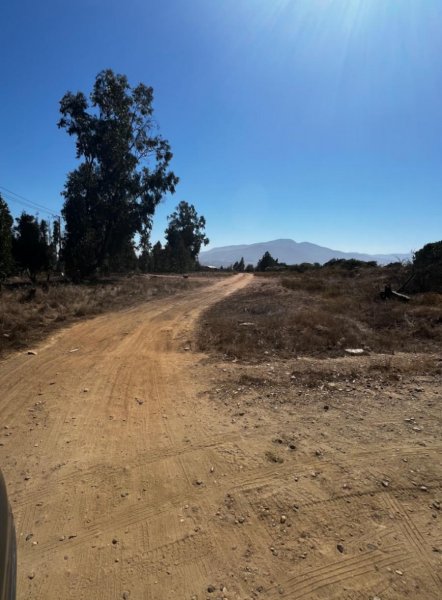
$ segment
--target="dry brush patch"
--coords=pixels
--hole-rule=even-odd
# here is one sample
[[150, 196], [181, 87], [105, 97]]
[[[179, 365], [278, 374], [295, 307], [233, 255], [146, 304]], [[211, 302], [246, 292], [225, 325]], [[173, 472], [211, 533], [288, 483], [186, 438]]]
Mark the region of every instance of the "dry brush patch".
[[345, 348], [363, 348], [376, 353], [411, 352], [437, 352], [442, 342], [442, 294], [424, 294], [413, 296], [410, 303], [381, 300], [379, 292], [386, 283], [394, 280], [394, 274], [384, 269], [365, 269], [355, 274], [332, 269], [323, 269], [303, 274], [277, 275], [256, 278], [252, 285], [210, 308], [203, 317], [198, 337], [200, 350], [213, 351], [241, 359], [261, 359], [269, 355], [287, 358], [298, 355], [322, 357], [342, 355]]
[[140, 276], [121, 277], [83, 284], [58, 283], [36, 288], [35, 294], [30, 286], [20, 286], [10, 289], [4, 287], [0, 295], [0, 356], [10, 351], [27, 347], [32, 343], [42, 338], [56, 328], [78, 319], [92, 316], [111, 310], [116, 310], [154, 299], [189, 290], [210, 283], [210, 278], [206, 277], [186, 279], [180, 276]]
[[[261, 525], [270, 536], [269, 547], [248, 547], [251, 563], [272, 574], [278, 585], [285, 569], [294, 575], [288, 591], [285, 581], [275, 594], [288, 598], [297, 593], [296, 583], [310, 577], [318, 569], [320, 575], [345, 568], [345, 561], [364, 560], [364, 576], [352, 577], [355, 595], [386, 589], [387, 583], [379, 583], [376, 551], [387, 557], [398, 540], [396, 525], [385, 505], [389, 492], [397, 501], [397, 507], [413, 501], [410, 522], [425, 540], [433, 539], [440, 503], [439, 497], [441, 472], [436, 458], [440, 436], [440, 377], [442, 373], [442, 357], [437, 341], [441, 334], [437, 321], [441, 311], [440, 296], [416, 296], [407, 304], [379, 300], [379, 292], [385, 283], [381, 269], [358, 276], [336, 273], [257, 277], [251, 285], [208, 309], [200, 322], [198, 340], [200, 348], [211, 354], [203, 363], [212, 365], [215, 385], [208, 393], [214, 410], [241, 433], [239, 467], [247, 483], [247, 467], [262, 468], [265, 476], [252, 478], [253, 484], [242, 491], [251, 510], [244, 518], [254, 520], [254, 530]], [[415, 590], [422, 589], [421, 598], [438, 597], [431, 578], [422, 578], [420, 565], [414, 570], [407, 568], [399, 596], [416, 596]], [[341, 596], [347, 582], [338, 575], [334, 583], [321, 580], [321, 591], [330, 596]], [[266, 582], [247, 565], [247, 575], [256, 588], [267, 592]], [[346, 346], [369, 346], [373, 351], [361, 356], [343, 355]], [[398, 580], [405, 572], [403, 565], [394, 574]]]

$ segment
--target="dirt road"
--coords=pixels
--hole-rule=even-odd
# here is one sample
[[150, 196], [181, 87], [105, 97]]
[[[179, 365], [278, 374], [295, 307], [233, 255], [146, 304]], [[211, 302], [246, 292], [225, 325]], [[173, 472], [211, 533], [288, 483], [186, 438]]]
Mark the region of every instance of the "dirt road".
[[[236, 401], [238, 390], [231, 390], [231, 406], [213, 400], [219, 367], [205, 364], [204, 357], [191, 351], [192, 329], [198, 315], [207, 305], [248, 284], [250, 276], [240, 275], [190, 293], [83, 322], [60, 333], [36, 349], [37, 355], [18, 354], [0, 363], [0, 463], [9, 487], [19, 540], [18, 599], [176, 599], [325, 598], [437, 598], [440, 590], [440, 514], [437, 506], [441, 475], [437, 460], [440, 444], [434, 436], [423, 446], [401, 439], [393, 449], [390, 443], [391, 464], [375, 470], [385, 457], [384, 449], [367, 440], [348, 455], [345, 436], [333, 445], [328, 434], [342, 426], [342, 414], [323, 426], [323, 438], [312, 414], [317, 405], [293, 411], [250, 409]], [[425, 480], [428, 490], [419, 489], [405, 503], [388, 491], [404, 457], [415, 470], [418, 484]], [[307, 444], [292, 443], [286, 435], [288, 422], [290, 430], [304, 428]], [[398, 487], [404, 494], [409, 487], [397, 474]], [[349, 410], [345, 417], [350, 433], [354, 424]], [[273, 453], [276, 432], [285, 431], [276, 441], [279, 452]], [[373, 426], [385, 419], [376, 416]], [[277, 455], [284, 446], [284, 460]]]

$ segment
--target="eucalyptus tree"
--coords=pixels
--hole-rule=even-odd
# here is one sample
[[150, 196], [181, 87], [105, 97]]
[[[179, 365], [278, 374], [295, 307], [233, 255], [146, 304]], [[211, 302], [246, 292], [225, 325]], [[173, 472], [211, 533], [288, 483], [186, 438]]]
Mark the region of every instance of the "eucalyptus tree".
[[129, 86], [127, 77], [107, 69], [98, 74], [89, 98], [82, 92], [67, 92], [60, 101], [61, 117], [57, 125], [76, 138], [76, 156], [80, 164], [68, 174], [63, 193], [64, 199], [63, 214], [65, 221], [64, 262], [69, 273], [82, 277], [90, 275], [110, 262], [137, 237], [147, 243], [155, 209], [165, 194], [174, 192], [178, 179], [169, 167], [173, 155], [169, 142], [160, 135], [153, 114], [153, 88], [141, 83], [134, 87]]

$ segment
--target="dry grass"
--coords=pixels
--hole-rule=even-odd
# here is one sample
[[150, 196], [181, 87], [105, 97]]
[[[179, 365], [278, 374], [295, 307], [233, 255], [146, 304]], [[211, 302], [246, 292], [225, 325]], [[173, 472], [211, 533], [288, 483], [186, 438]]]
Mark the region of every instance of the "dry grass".
[[[361, 382], [374, 381], [384, 384], [402, 380], [404, 376], [429, 375], [442, 375], [442, 359], [434, 354], [418, 354], [420, 355], [402, 353], [395, 355], [379, 355], [365, 356], [350, 360], [345, 357], [328, 360], [305, 358], [289, 362], [283, 361], [278, 364], [286, 365], [282, 369], [283, 375], [278, 379], [278, 384], [286, 387], [305, 388], [315, 389], [324, 387], [324, 385], [342, 385], [346, 386]], [[268, 371], [256, 372], [256, 365], [252, 365], [252, 372], [241, 370], [239, 374], [234, 380], [233, 386], [235, 390], [238, 386], [258, 390], [264, 390], [278, 378], [276, 372], [272, 372], [270, 376]]]
[[29, 286], [20, 286], [12, 289], [4, 288], [0, 295], [0, 356], [10, 351], [28, 347], [32, 343], [42, 338], [59, 326], [81, 318], [92, 316], [106, 311], [115, 310], [187, 290], [210, 283], [210, 278], [206, 277], [185, 279], [179, 276], [140, 276], [120, 277], [87, 284], [74, 285], [65, 283], [54, 284], [45, 289], [39, 286], [32, 300]]
[[204, 316], [199, 335], [199, 348], [204, 351], [214, 350], [228, 356], [242, 359], [261, 358], [270, 355], [288, 358], [296, 355], [325, 357], [342, 355], [345, 348], [363, 348], [370, 352], [391, 353], [396, 351], [413, 352], [438, 352], [442, 342], [442, 294], [423, 294], [414, 296], [408, 304], [392, 300], [382, 301], [378, 293], [388, 281], [396, 288], [401, 278], [401, 273], [378, 268], [361, 270], [355, 274], [335, 269], [323, 269], [302, 274], [278, 275], [256, 278], [252, 285], [209, 309]]

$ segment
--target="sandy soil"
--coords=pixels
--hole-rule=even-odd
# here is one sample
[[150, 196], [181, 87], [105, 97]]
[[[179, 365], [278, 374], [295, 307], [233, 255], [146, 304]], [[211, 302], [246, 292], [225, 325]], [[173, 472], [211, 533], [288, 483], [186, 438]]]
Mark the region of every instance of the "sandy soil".
[[[222, 599], [403, 599], [440, 599], [442, 587], [441, 464], [441, 399], [440, 376], [412, 377], [386, 381], [378, 377], [325, 383], [312, 388], [293, 378], [290, 360], [250, 366], [218, 363], [192, 351], [193, 327], [200, 313], [207, 305], [248, 284], [250, 275], [238, 275], [206, 288], [76, 324], [35, 349], [37, 355], [17, 354], [0, 363], [0, 464], [6, 478], [17, 526], [19, 561], [18, 599]], [[369, 359], [343, 359], [342, 370], [351, 361]]]

